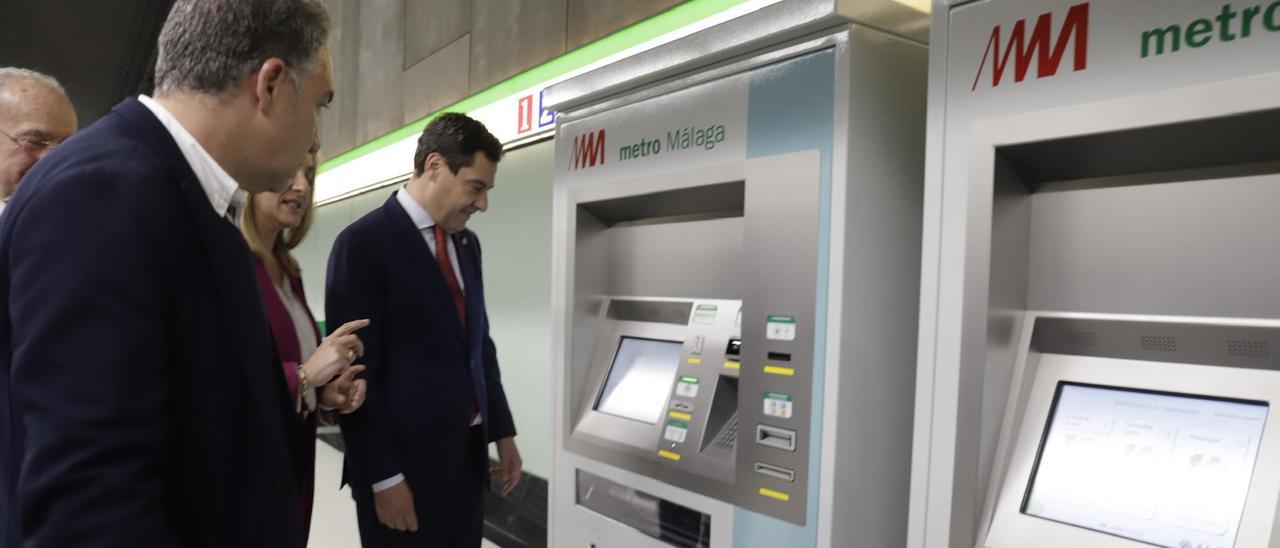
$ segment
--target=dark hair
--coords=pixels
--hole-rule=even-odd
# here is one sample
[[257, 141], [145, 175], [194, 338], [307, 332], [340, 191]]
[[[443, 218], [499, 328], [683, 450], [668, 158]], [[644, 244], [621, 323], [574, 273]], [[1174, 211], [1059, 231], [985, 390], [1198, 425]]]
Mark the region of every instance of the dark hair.
[[280, 58], [293, 72], [304, 73], [311, 71], [317, 54], [328, 41], [332, 24], [327, 11], [319, 0], [176, 0], [159, 36], [155, 76], [156, 95], [182, 89], [216, 95], [229, 91], [254, 72], [269, 58]]
[[432, 153], [437, 153], [442, 156], [451, 172], [456, 173], [462, 168], [472, 165], [476, 152], [482, 152], [491, 161], [495, 163], [500, 161], [502, 154], [502, 146], [499, 140], [489, 132], [483, 124], [461, 113], [449, 112], [438, 116], [427, 125], [419, 139], [414, 158], [414, 175], [420, 175], [424, 172], [426, 157]]

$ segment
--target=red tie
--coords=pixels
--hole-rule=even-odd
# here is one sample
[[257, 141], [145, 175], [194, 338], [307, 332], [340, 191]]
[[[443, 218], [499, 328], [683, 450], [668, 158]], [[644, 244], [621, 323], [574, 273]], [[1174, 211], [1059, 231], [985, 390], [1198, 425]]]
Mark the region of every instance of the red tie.
[[447, 236], [444, 230], [437, 223], [434, 227], [436, 246], [436, 259], [439, 267], [452, 294], [464, 332], [466, 331], [466, 303], [461, 287], [451, 263], [447, 245]]
[[[438, 265], [452, 294], [464, 334], [466, 333], [466, 308], [465, 299], [459, 282], [452, 267], [447, 246], [447, 234], [437, 223], [434, 227], [436, 246], [436, 257]], [[474, 423], [479, 409], [473, 401], [468, 410], [468, 425]]]

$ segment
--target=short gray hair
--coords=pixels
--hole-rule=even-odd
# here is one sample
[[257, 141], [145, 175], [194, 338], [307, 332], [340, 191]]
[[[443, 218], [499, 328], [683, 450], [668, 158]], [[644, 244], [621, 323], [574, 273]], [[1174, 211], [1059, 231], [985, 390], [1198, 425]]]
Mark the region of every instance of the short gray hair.
[[55, 90], [65, 97], [67, 96], [67, 92], [57, 79], [53, 77], [33, 70], [15, 67], [0, 67], [0, 93], [5, 92], [8, 86], [17, 81], [25, 80], [37, 82], [45, 85]]
[[182, 90], [219, 95], [231, 90], [271, 58], [281, 59], [289, 68], [301, 72], [309, 72], [318, 52], [327, 44], [331, 28], [328, 12], [318, 0], [178, 0], [172, 8], [159, 36], [155, 76], [156, 95]]

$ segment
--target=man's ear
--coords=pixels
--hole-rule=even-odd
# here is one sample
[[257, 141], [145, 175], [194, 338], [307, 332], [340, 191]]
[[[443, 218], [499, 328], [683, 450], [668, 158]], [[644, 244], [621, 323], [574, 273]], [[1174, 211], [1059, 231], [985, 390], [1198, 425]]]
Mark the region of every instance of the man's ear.
[[288, 68], [282, 60], [277, 58], [270, 58], [265, 61], [252, 76], [255, 106], [260, 113], [267, 115], [286, 99], [285, 94], [293, 92], [287, 87], [292, 85], [289, 77]]
[[434, 181], [444, 163], [443, 157], [438, 153], [433, 152], [426, 157], [424, 161], [424, 174], [426, 174], [430, 180]]

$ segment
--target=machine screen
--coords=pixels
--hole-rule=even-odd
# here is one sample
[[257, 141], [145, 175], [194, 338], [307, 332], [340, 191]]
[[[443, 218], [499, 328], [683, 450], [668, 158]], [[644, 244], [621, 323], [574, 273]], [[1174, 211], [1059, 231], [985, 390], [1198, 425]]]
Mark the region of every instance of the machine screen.
[[626, 337], [622, 337], [607, 379], [596, 406], [597, 411], [655, 425], [662, 414], [677, 371], [683, 347], [681, 342]]
[[1060, 382], [1022, 509], [1022, 513], [1160, 546], [1222, 548], [1233, 547], [1248, 491], [1268, 407], [1266, 403], [1126, 389]]

